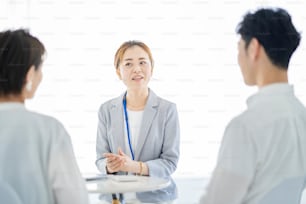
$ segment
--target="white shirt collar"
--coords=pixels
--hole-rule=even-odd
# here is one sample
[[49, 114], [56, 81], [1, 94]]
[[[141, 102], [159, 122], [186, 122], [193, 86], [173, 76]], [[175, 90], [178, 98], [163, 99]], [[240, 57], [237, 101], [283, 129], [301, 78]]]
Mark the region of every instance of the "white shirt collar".
[[289, 85], [288, 83], [274, 83], [260, 88], [258, 92], [251, 96], [247, 99], [247, 104], [248, 106], [252, 106], [254, 104], [260, 99], [267, 99], [268, 97], [277, 96], [289, 95], [293, 95], [294, 93], [293, 85]]
[[0, 112], [1, 110], [5, 110], [20, 109], [25, 109], [25, 107], [23, 103], [15, 102], [0, 102]]

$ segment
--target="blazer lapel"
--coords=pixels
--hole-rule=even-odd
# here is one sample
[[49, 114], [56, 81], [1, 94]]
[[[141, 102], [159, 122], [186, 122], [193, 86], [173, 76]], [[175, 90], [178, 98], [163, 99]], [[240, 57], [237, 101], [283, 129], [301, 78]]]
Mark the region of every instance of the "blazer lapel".
[[110, 116], [113, 129], [112, 128], [113, 142], [114, 140], [113, 144], [115, 144], [112, 151], [117, 154], [118, 153], [118, 149], [119, 147], [125, 152], [127, 152], [125, 142], [125, 120], [123, 114], [123, 104], [122, 106], [123, 95], [122, 95], [113, 101], [110, 113]]
[[154, 92], [150, 90], [148, 100], [144, 110], [141, 128], [140, 130], [138, 144], [137, 142], [137, 147], [135, 153], [135, 160], [139, 160], [140, 155], [142, 151], [143, 147], [147, 137], [153, 121], [157, 111], [158, 102], [157, 97]]

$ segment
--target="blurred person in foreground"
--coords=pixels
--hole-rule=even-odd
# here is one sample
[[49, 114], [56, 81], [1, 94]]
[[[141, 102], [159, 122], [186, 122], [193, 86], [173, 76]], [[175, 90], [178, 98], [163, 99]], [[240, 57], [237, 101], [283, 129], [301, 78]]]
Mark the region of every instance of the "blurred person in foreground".
[[[25, 106], [24, 101], [33, 97], [42, 79], [42, 68], [43, 58], [45, 51], [44, 45], [35, 37], [30, 34], [27, 30], [20, 29], [18, 30], [7, 30], [0, 33], [0, 167], [0, 184], [2, 189], [7, 189], [15, 195], [13, 198], [23, 204], [88, 204], [88, 196], [84, 181], [77, 165], [70, 138], [62, 124], [54, 118], [27, 110]], [[0, 204], [4, 195], [0, 191]]]
[[288, 67], [290, 59], [299, 44], [301, 37], [292, 23], [290, 15], [283, 8], [261, 8], [256, 11], [247, 13], [237, 27], [237, 32], [241, 37], [238, 44], [238, 62], [246, 85], [258, 87], [258, 92], [247, 99], [247, 109], [228, 124], [223, 137], [216, 166], [205, 192], [200, 199], [200, 204], [256, 204], [275, 187], [290, 178], [305, 176], [306, 168], [306, 109], [294, 94], [293, 86], [288, 84]]

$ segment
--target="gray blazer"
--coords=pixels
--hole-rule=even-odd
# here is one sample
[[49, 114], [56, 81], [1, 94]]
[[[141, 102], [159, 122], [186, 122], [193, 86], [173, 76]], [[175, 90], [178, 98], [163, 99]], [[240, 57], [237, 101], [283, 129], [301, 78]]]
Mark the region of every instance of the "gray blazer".
[[[143, 114], [142, 126], [140, 130], [140, 134], [136, 149], [134, 150], [135, 160], [143, 161], [148, 165], [150, 176], [153, 176], [170, 179], [172, 182], [170, 186], [164, 189], [149, 192], [137, 193], [137, 198], [143, 202], [157, 202], [171, 200], [177, 198], [177, 191], [176, 186], [171, 178], [171, 174], [176, 170], [180, 151], [180, 130], [177, 110], [175, 104], [159, 97], [151, 90], [149, 90], [149, 96]], [[103, 153], [110, 152], [117, 153], [118, 147], [122, 148], [125, 153], [130, 151], [126, 149], [125, 138], [125, 123], [123, 105], [123, 99], [125, 92], [120, 96], [110, 100], [101, 105], [99, 112], [99, 120], [97, 134], [96, 152], [97, 156], [96, 165], [102, 174], [106, 174], [106, 160], [103, 156]]]

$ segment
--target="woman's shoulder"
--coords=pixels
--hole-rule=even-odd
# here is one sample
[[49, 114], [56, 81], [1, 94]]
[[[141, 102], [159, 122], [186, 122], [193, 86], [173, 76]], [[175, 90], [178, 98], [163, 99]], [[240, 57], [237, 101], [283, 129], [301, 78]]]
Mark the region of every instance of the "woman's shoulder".
[[152, 96], [153, 100], [155, 100], [159, 105], [169, 107], [169, 106], [172, 107], [176, 107], [176, 103], [167, 99], [156, 94], [151, 90], [150, 89], [151, 98]]
[[158, 107], [159, 112], [167, 113], [171, 112], [169, 113], [177, 112], [177, 108], [176, 103], [173, 102], [169, 100], [159, 96], [155, 95], [154, 100], [152, 100], [151, 105], [152, 103], [152, 107]]
[[122, 99], [122, 95], [119, 96], [111, 99], [109, 99], [101, 104], [99, 109], [100, 111], [104, 110], [108, 110], [112, 107], [117, 107], [115, 106], [121, 105], [123, 97]]
[[121, 97], [114, 97], [116, 98], [112, 98], [107, 100], [101, 104], [101, 106], [105, 106], [115, 104], [119, 102], [117, 101], [121, 100], [119, 98]]
[[167, 99], [160, 97], [158, 98], [160, 98], [160, 102], [167, 105], [172, 106], [176, 106], [176, 103]]

